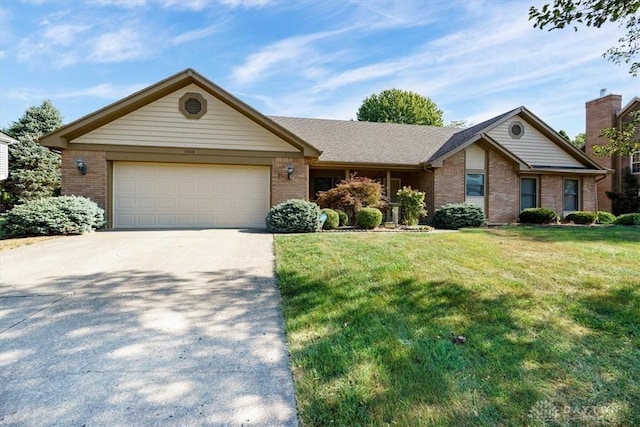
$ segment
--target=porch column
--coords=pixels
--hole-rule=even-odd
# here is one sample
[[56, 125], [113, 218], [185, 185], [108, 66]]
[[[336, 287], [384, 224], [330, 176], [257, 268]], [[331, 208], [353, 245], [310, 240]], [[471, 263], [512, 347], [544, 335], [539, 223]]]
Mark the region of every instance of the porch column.
[[386, 175], [386, 195], [389, 201], [391, 200], [391, 171], [389, 170], [387, 170]]

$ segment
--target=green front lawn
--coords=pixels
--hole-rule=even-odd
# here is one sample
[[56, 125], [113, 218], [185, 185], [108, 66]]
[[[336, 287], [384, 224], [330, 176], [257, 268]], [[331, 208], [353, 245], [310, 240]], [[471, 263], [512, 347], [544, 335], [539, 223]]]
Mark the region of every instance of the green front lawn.
[[[345, 233], [280, 236], [276, 238], [277, 274], [283, 295], [285, 321], [301, 421], [305, 426], [405, 425], [489, 426], [554, 425], [640, 425], [640, 228], [533, 228], [517, 227], [443, 234]], [[466, 344], [452, 344], [451, 335], [464, 335]]]

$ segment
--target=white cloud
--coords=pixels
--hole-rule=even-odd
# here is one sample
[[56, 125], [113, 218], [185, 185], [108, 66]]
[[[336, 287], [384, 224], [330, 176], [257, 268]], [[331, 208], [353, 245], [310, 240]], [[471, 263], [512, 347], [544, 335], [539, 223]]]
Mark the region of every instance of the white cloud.
[[205, 38], [219, 31], [221, 26], [216, 24], [211, 26], [199, 29], [186, 32], [178, 35], [172, 38], [171, 43], [173, 45], [178, 45], [183, 44], [188, 42], [192, 42], [200, 39]]
[[115, 100], [123, 98], [148, 86], [148, 84], [118, 85], [116, 84], [106, 83], [83, 88], [60, 92], [52, 92], [48, 90], [28, 88], [15, 88], [9, 91], [8, 98], [21, 101], [34, 102], [43, 99], [61, 100], [65, 99], [76, 100], [74, 99], [95, 98], [109, 100]]
[[313, 69], [312, 75], [323, 75], [318, 66], [330, 58], [341, 54], [341, 52], [335, 52], [323, 54], [315, 48], [312, 43], [334, 37], [349, 30], [339, 30], [334, 31], [321, 32], [287, 38], [269, 45], [258, 52], [250, 55], [241, 66], [237, 67], [233, 72], [233, 80], [239, 84], [249, 84], [265, 78], [279, 68], [289, 65], [291, 70], [296, 70], [304, 76], [306, 70]]
[[144, 58], [149, 56], [152, 50], [151, 45], [144, 42], [145, 38], [134, 28], [123, 28], [117, 31], [103, 34], [94, 39], [90, 42], [91, 52], [88, 59], [92, 62], [104, 63], [119, 62]]
[[77, 43], [76, 38], [77, 35], [85, 32], [92, 27], [89, 25], [78, 25], [65, 24], [61, 25], [48, 26], [43, 35], [45, 42], [56, 45], [67, 46]]
[[147, 4], [147, 0], [87, 0], [88, 3], [97, 5], [102, 6], [111, 6], [128, 9], [132, 9], [141, 7]]
[[254, 7], [261, 7], [265, 6], [270, 3], [270, 0], [220, 0], [220, 3], [226, 6], [233, 8], [244, 8], [246, 9]]
[[161, 0], [160, 3], [163, 7], [175, 9], [180, 10], [186, 10], [198, 12], [203, 10], [213, 3], [209, 0]]

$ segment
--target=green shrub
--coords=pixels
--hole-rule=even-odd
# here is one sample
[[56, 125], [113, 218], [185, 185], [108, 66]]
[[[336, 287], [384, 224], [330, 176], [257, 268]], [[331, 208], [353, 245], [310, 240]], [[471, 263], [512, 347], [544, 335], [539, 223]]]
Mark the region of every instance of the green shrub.
[[598, 211], [597, 214], [597, 222], [603, 224], [610, 224], [614, 222], [616, 218], [616, 216], [611, 213], [604, 211]]
[[363, 208], [357, 212], [356, 217], [356, 224], [359, 228], [366, 229], [371, 229], [375, 228], [381, 224], [382, 220], [382, 213], [379, 209], [375, 208]]
[[519, 222], [525, 224], [545, 224], [556, 223], [558, 220], [558, 216], [552, 209], [546, 208], [528, 208], [520, 212], [519, 217]]
[[421, 218], [427, 215], [426, 205], [424, 204], [425, 193], [417, 190], [414, 190], [410, 187], [404, 187], [397, 192], [397, 200], [400, 205], [400, 209], [403, 223], [410, 226], [417, 225], [420, 219]]
[[624, 214], [617, 217], [613, 223], [613, 224], [617, 225], [632, 226], [636, 225], [634, 226], [640, 225], [640, 213], [627, 213], [629, 214]]
[[4, 228], [4, 233], [9, 236], [42, 235], [79, 234], [104, 226], [104, 211], [95, 202], [83, 197], [67, 196], [50, 197], [33, 200], [17, 206], [7, 213]]
[[326, 214], [327, 218], [323, 225], [323, 229], [328, 230], [333, 230], [338, 228], [339, 224], [339, 213], [334, 210], [327, 208], [323, 209], [322, 208], [322, 212]]
[[349, 224], [348, 217], [348, 216], [345, 212], [341, 210], [337, 210], [337, 212], [339, 216], [339, 226], [345, 226]]
[[320, 218], [321, 212], [320, 208], [314, 203], [303, 200], [293, 199], [281, 203], [271, 208], [267, 215], [266, 220], [267, 229], [273, 233], [304, 233], [317, 232], [321, 230]]
[[595, 212], [587, 211], [578, 211], [568, 214], [565, 218], [566, 221], [572, 222], [575, 224], [592, 224], [597, 220], [597, 215]]
[[457, 229], [467, 227], [479, 227], [485, 224], [486, 220], [482, 208], [474, 204], [468, 203], [461, 203], [459, 204], [447, 204], [436, 210], [433, 219], [433, 226], [437, 228], [450, 229]]

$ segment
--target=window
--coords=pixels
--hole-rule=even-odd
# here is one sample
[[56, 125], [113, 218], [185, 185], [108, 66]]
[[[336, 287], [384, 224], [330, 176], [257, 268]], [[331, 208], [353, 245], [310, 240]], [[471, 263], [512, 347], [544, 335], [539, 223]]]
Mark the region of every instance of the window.
[[484, 197], [484, 174], [466, 174], [466, 196], [475, 196]]
[[341, 182], [345, 178], [335, 177], [322, 177], [318, 176], [313, 178], [313, 193], [317, 198], [317, 193], [323, 191], [327, 191], [334, 187]]
[[634, 174], [640, 174], [640, 151], [637, 151], [632, 155], [631, 160], [631, 172]]
[[570, 212], [579, 210], [579, 181], [576, 179], [565, 179], [563, 182], [563, 212]]
[[537, 178], [521, 178], [520, 187], [520, 211], [529, 208], [534, 208], [538, 207], [537, 184]]

